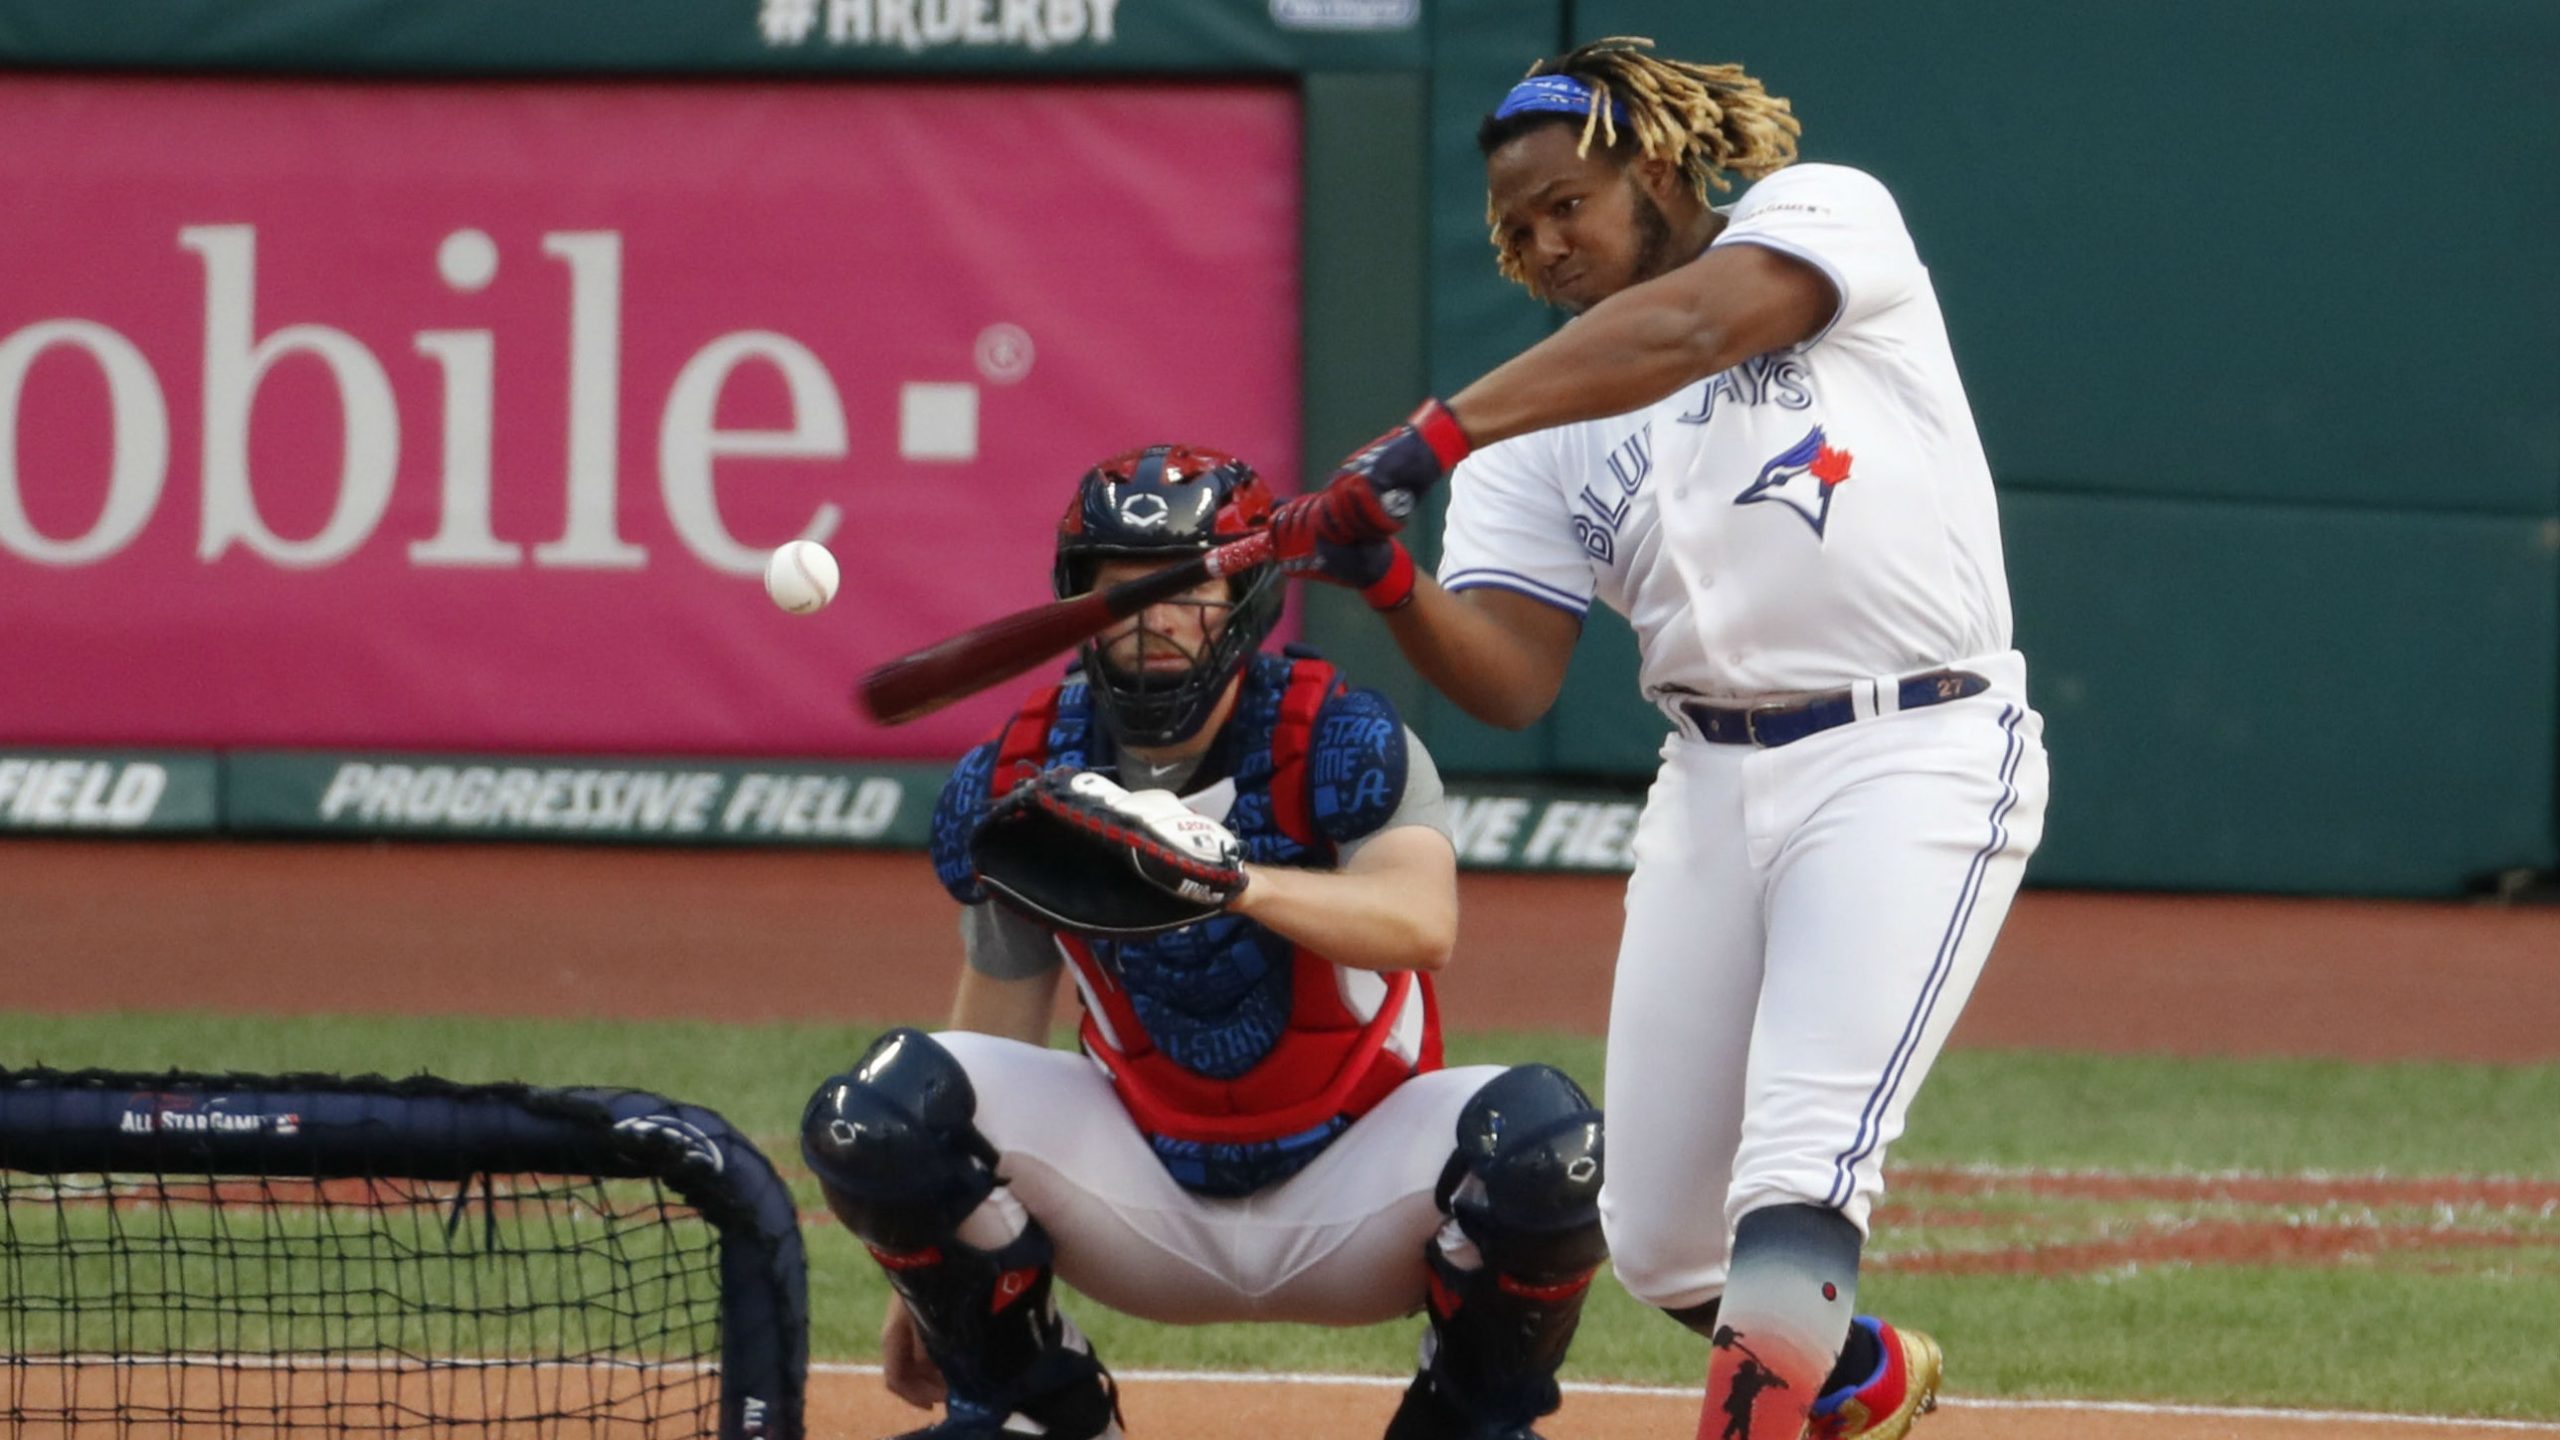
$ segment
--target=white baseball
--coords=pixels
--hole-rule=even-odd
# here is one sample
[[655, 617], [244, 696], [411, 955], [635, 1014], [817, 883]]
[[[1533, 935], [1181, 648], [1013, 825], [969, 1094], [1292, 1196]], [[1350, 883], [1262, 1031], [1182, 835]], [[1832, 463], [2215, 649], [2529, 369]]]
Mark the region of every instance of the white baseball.
[[836, 594], [841, 576], [837, 560], [824, 545], [808, 540], [794, 540], [774, 550], [764, 571], [764, 585], [772, 601], [784, 611], [796, 614], [810, 614], [826, 606]]

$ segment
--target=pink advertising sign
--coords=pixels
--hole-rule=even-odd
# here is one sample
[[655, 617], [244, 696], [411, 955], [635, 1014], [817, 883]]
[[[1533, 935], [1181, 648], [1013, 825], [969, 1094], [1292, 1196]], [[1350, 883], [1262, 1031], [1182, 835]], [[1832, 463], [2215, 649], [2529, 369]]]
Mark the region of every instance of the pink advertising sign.
[[[855, 676], [881, 661], [1047, 595], [1049, 541], [1075, 475], [1107, 453], [1162, 439], [1232, 448], [1288, 491], [1297, 480], [1297, 101], [1287, 89], [1197, 85], [363, 84], [15, 76], [0, 91], [0, 743], [948, 757], [991, 730], [1017, 685], [894, 731], [870, 727], [847, 704]], [[795, 537], [823, 540], [843, 562], [842, 593], [812, 617], [775, 609], [758, 578], [767, 551]]]

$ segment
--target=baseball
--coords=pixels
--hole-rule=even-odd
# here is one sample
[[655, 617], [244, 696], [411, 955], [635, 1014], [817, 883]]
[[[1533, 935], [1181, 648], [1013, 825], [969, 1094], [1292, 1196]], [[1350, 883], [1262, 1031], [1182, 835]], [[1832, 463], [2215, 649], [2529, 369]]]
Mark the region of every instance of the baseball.
[[795, 615], [812, 613], [826, 606], [836, 594], [840, 578], [839, 564], [828, 549], [815, 541], [795, 540], [774, 550], [764, 571], [764, 585], [774, 604]]

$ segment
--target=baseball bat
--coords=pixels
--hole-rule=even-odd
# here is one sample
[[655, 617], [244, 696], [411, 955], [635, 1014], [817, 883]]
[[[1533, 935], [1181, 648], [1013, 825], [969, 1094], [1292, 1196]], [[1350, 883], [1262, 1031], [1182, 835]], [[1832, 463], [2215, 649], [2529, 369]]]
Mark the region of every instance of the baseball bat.
[[878, 723], [893, 726], [914, 720], [1024, 672], [1124, 618], [1212, 578], [1234, 574], [1271, 560], [1272, 540], [1269, 531], [1257, 531], [1172, 566], [1091, 592], [1007, 615], [878, 666], [862, 677], [855, 695], [862, 710]]

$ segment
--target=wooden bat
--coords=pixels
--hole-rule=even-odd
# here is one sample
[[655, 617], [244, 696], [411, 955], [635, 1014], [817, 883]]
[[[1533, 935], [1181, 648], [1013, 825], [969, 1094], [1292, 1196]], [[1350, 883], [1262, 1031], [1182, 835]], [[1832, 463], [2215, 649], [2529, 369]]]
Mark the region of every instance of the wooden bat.
[[861, 709], [880, 725], [904, 724], [1016, 676], [1063, 652], [1118, 621], [1212, 578], [1234, 574], [1271, 560], [1273, 538], [1267, 530], [1255, 532], [1167, 568], [1085, 594], [1014, 613], [880, 665], [862, 677], [855, 694]]

